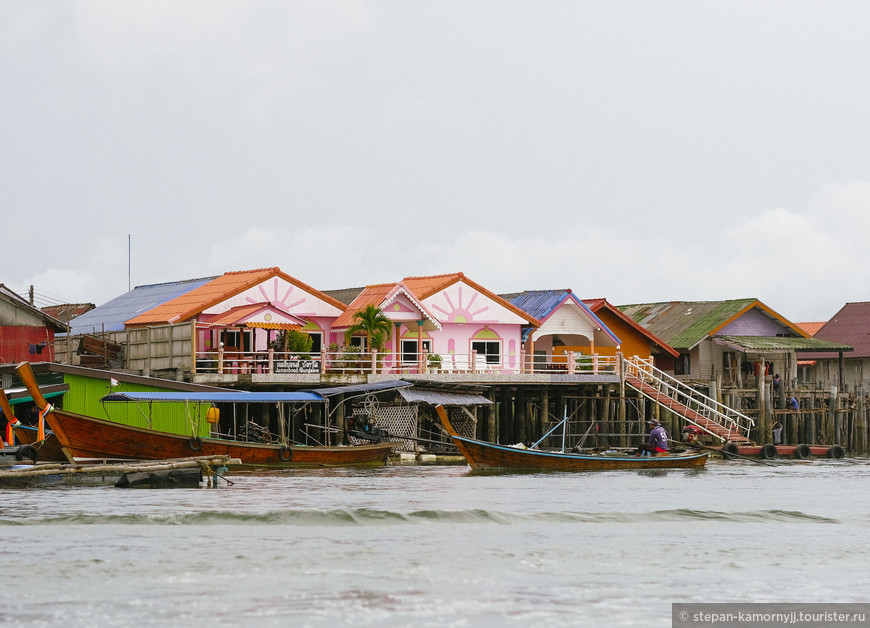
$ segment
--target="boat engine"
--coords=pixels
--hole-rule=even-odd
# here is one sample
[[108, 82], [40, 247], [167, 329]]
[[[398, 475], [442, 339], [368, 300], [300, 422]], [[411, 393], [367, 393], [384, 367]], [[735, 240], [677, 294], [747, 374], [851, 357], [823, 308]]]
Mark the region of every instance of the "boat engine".
[[682, 430], [683, 440], [686, 443], [693, 443], [697, 441], [702, 431], [699, 427], [689, 425], [685, 425]]
[[369, 416], [355, 415], [346, 418], [346, 426], [348, 434], [357, 438], [375, 443], [378, 443], [389, 436], [387, 432], [377, 427], [373, 419]]

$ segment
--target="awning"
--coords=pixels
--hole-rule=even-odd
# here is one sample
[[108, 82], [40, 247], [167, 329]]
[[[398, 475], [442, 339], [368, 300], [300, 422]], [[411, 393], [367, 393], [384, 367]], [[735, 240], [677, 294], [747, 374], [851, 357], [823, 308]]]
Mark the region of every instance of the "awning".
[[712, 341], [742, 352], [763, 353], [819, 352], [834, 353], [853, 351], [853, 347], [814, 338], [769, 336], [714, 336]]
[[271, 330], [301, 330], [302, 326], [297, 324], [291, 323], [263, 322], [248, 321], [244, 325], [249, 328], [255, 328]]
[[456, 406], [485, 405], [492, 405], [492, 401], [480, 395], [464, 393], [424, 390], [413, 388], [399, 390], [399, 394], [405, 401], [413, 403], [423, 403], [431, 405]]
[[[4, 389], [10, 405], [35, 402], [26, 388], [17, 388], [13, 389]], [[48, 399], [60, 396], [69, 391], [69, 384], [53, 384], [55, 385], [40, 386], [40, 391], [44, 398]]]
[[325, 397], [340, 394], [368, 393], [381, 392], [386, 390], [409, 387], [413, 385], [412, 383], [404, 380], [389, 380], [385, 381], [325, 388], [309, 389], [304, 390], [316, 393]]

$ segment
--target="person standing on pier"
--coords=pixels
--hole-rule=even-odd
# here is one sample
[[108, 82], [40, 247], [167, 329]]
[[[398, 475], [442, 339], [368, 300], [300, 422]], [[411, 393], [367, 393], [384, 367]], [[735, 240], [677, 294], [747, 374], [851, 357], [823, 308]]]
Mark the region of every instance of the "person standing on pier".
[[788, 406], [790, 410], [792, 410], [797, 411], [799, 408], [799, 404], [797, 400], [793, 394], [791, 394], [788, 402]]

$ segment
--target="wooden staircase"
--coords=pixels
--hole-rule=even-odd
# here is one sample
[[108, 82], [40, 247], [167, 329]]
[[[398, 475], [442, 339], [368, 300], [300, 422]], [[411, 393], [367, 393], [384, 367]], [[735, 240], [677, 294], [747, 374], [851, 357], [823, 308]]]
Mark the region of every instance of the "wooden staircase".
[[650, 363], [636, 358], [635, 360], [624, 360], [622, 365], [626, 384], [662, 407], [676, 414], [722, 443], [753, 444], [749, 437], [749, 431], [754, 424], [753, 419], [706, 396], [684, 383], [657, 369]]

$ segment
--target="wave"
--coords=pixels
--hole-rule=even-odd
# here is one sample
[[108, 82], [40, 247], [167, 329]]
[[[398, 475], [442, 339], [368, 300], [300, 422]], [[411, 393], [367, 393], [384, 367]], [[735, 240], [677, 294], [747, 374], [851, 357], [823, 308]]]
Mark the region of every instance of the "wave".
[[683, 521], [696, 523], [707, 521], [742, 523], [775, 522], [838, 524], [842, 520], [805, 513], [800, 511], [768, 510], [736, 512], [684, 509], [675, 509], [646, 512], [564, 512], [510, 513], [480, 509], [456, 510], [424, 510], [405, 512], [362, 508], [326, 510], [306, 509], [285, 510], [260, 513], [237, 513], [220, 511], [164, 514], [139, 514], [89, 515], [81, 514], [36, 518], [0, 518], [0, 526], [38, 525], [55, 526], [82, 525], [178, 525], [205, 526], [209, 525], [318, 526], [382, 526], [416, 524], [490, 524], [503, 525], [526, 524], [564, 524], [581, 523], [628, 524]]

